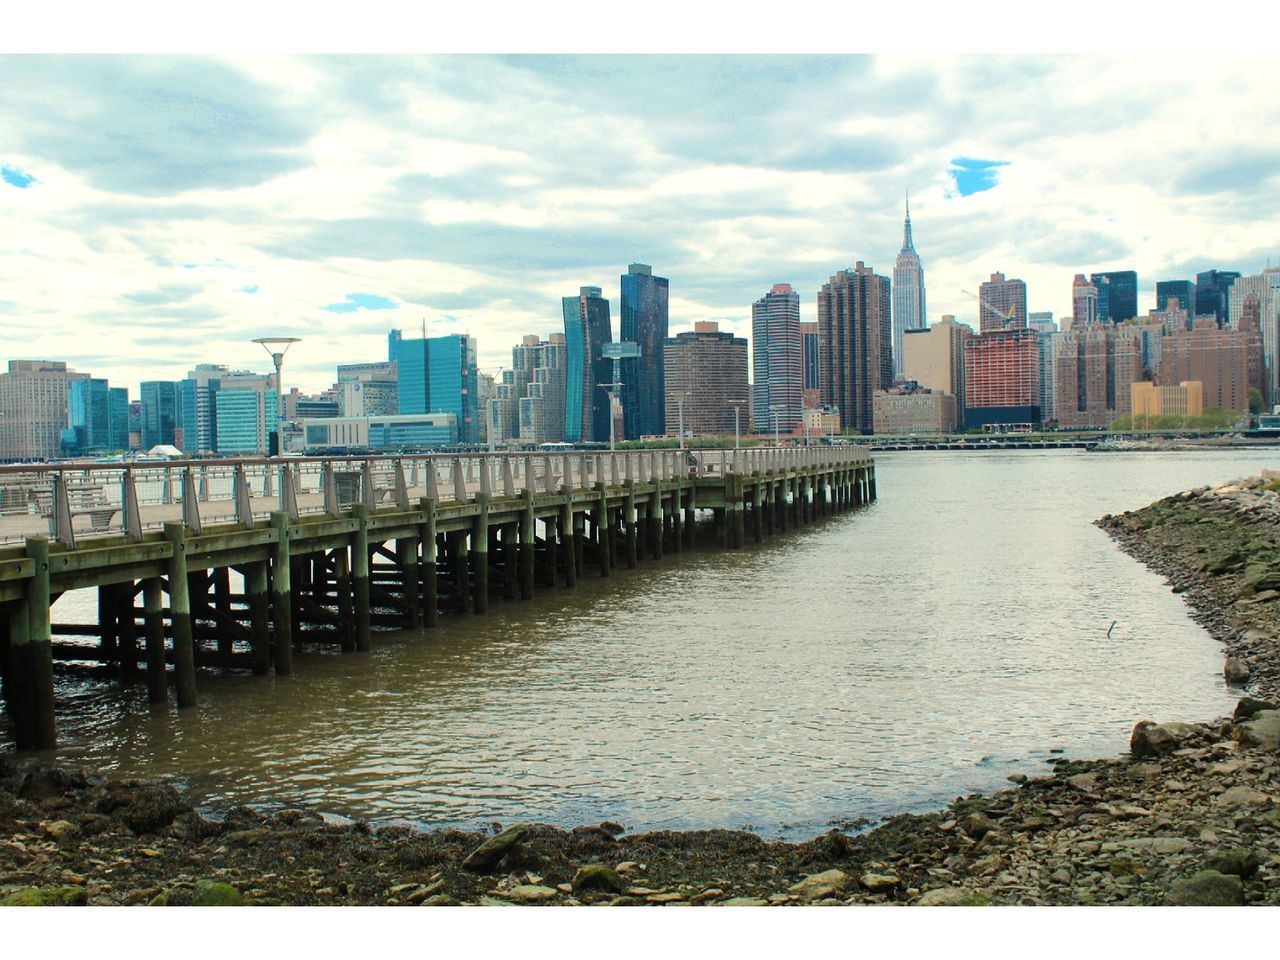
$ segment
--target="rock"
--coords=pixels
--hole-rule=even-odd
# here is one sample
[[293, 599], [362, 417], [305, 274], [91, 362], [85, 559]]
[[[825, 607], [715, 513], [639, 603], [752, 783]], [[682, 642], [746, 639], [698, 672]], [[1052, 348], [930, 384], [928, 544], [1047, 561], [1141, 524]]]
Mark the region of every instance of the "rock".
[[919, 906], [990, 906], [990, 900], [981, 892], [965, 888], [942, 888], [926, 891], [915, 903]]
[[460, 904], [454, 898], [446, 894], [438, 894], [425, 900], [422, 905], [427, 906], [457, 906]]
[[1205, 857], [1204, 864], [1206, 869], [1226, 875], [1238, 876], [1243, 880], [1250, 880], [1256, 873], [1260, 864], [1260, 858], [1254, 850], [1243, 848], [1214, 849]]
[[616, 865], [615, 869], [619, 874], [626, 875], [631, 875], [643, 872], [644, 867], [636, 861], [624, 861]]
[[170, 902], [170, 896], [168, 892], [162, 890], [146, 903], [149, 906], [168, 906]]
[[1245, 805], [1264, 805], [1270, 803], [1270, 797], [1266, 794], [1246, 786], [1241, 785], [1230, 788], [1215, 798], [1213, 803], [1224, 806]]
[[259, 827], [232, 831], [226, 834], [224, 838], [227, 845], [243, 847], [255, 846], [272, 837], [274, 832], [269, 828]]
[[192, 906], [242, 906], [245, 902], [243, 895], [232, 885], [222, 882], [207, 879], [196, 882], [192, 894]]
[[1248, 746], [1254, 746], [1274, 750], [1280, 750], [1280, 710], [1262, 710], [1253, 714], [1251, 718], [1238, 726], [1238, 735], [1240, 742]]
[[578, 869], [572, 880], [572, 885], [575, 892], [594, 890], [600, 890], [615, 893], [622, 893], [628, 885], [626, 880], [615, 870], [603, 864], [589, 864]]
[[1203, 870], [1191, 878], [1176, 881], [1165, 896], [1164, 904], [1175, 906], [1236, 906], [1245, 904], [1243, 882], [1239, 876], [1226, 875], [1214, 870]]
[[1249, 666], [1243, 661], [1234, 657], [1227, 657], [1224, 664], [1224, 678], [1229, 685], [1236, 686], [1242, 686], [1249, 680], [1251, 673]]
[[979, 839], [996, 827], [994, 821], [982, 813], [971, 813], [959, 821], [959, 826], [962, 831], [973, 839]]
[[760, 907], [769, 906], [768, 901], [762, 899], [749, 897], [733, 897], [720, 903], [719, 906], [738, 907]]
[[1072, 882], [1073, 876], [1070, 870], [1064, 867], [1060, 867], [1051, 874], [1051, 878], [1054, 882], [1062, 884], [1068, 884]]
[[859, 879], [860, 884], [865, 888], [873, 892], [883, 892], [897, 888], [901, 883], [901, 879], [894, 874], [864, 873]]
[[41, 887], [22, 887], [0, 900], [0, 906], [84, 906], [87, 902], [87, 890], [78, 886]]
[[1136, 724], [1131, 737], [1130, 750], [1133, 755], [1141, 757], [1166, 755], [1181, 747], [1196, 732], [1191, 725], [1177, 722], [1158, 724], [1143, 719]]
[[78, 833], [79, 829], [76, 825], [65, 820], [56, 820], [40, 823], [39, 827], [56, 841], [63, 842]]
[[1243, 697], [1238, 701], [1233, 714], [1233, 721], [1238, 723], [1251, 717], [1262, 710], [1280, 710], [1280, 705], [1267, 701], [1247, 697]]
[[685, 895], [681, 893], [672, 891], [673, 892], [656, 893], [646, 896], [645, 900], [650, 903], [659, 904], [677, 903], [686, 900]]
[[789, 892], [798, 896], [805, 900], [815, 900], [827, 898], [845, 892], [850, 879], [848, 875], [837, 869], [832, 869], [821, 873], [809, 876], [794, 884], [789, 888]]
[[518, 903], [538, 903], [553, 900], [559, 895], [556, 889], [542, 885], [524, 884], [515, 887], [506, 893], [511, 901]]
[[1096, 792], [1099, 778], [1097, 773], [1085, 773], [1075, 775], [1067, 778], [1067, 783], [1074, 788], [1083, 792], [1090, 793]]
[[1027, 775], [1020, 773], [1015, 773], [1008, 776], [1006, 779], [1010, 782], [1020, 785], [1028, 781]]
[[169, 826], [178, 817], [191, 811], [191, 806], [172, 785], [157, 783], [131, 783], [114, 785], [98, 805], [99, 812], [116, 814], [134, 833], [142, 834], [155, 832]]
[[499, 863], [524, 836], [527, 830], [521, 826], [514, 826], [503, 831], [487, 840], [469, 854], [462, 862], [462, 868], [475, 872], [484, 872]]

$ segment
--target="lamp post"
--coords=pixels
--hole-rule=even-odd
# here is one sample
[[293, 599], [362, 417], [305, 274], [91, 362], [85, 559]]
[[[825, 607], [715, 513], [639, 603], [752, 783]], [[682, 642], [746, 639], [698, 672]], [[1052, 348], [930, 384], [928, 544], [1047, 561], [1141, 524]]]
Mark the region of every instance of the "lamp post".
[[773, 418], [775, 439], [775, 447], [780, 447], [779, 423], [778, 414], [779, 411], [786, 409], [784, 405], [778, 404], [774, 404], [768, 407]]
[[282, 455], [284, 451], [284, 436], [285, 412], [283, 404], [282, 369], [284, 355], [292, 344], [300, 341], [300, 338], [284, 337], [266, 337], [257, 338], [252, 341], [261, 345], [272, 358], [275, 368], [277, 403], [277, 455]]
[[691, 395], [688, 391], [677, 397], [679, 417], [679, 450], [685, 450], [685, 436], [683, 412], [684, 398]]
[[748, 401], [740, 400], [729, 400], [726, 402], [733, 406], [735, 417], [735, 463], [737, 455], [740, 451], [740, 407]]
[[606, 390], [609, 400], [609, 447], [611, 452], [615, 451], [615, 439], [616, 427], [614, 410], [615, 396], [615, 391], [622, 386], [621, 382], [616, 381], [611, 383], [600, 383], [595, 386]]

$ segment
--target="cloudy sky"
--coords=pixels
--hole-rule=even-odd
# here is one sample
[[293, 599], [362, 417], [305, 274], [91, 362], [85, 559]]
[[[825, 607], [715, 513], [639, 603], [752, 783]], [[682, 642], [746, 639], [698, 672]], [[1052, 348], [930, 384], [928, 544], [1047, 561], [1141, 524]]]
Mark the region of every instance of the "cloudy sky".
[[901, 242], [903, 191], [910, 190], [915, 243], [925, 265], [929, 320], [948, 312], [973, 322], [977, 305], [965, 295], [995, 270], [1027, 281], [1030, 309], [1069, 313], [1072, 275], [1106, 268], [1138, 270], [1141, 311], [1154, 307], [1154, 283], [1217, 267], [1251, 273], [1280, 260], [1280, 111], [1274, 56], [1188, 57], [1182, 55], [944, 56], [922, 56], [157, 56], [0, 56], [6, 94], [0, 104], [0, 312], [4, 357], [56, 358], [135, 390], [140, 379], [178, 379], [199, 360], [265, 370], [268, 360], [249, 339], [267, 334], [303, 337], [288, 357], [286, 383], [317, 391], [333, 381], [335, 362], [385, 358], [386, 331], [468, 332], [478, 339], [481, 367], [494, 372], [522, 334], [560, 330], [560, 297], [594, 284], [611, 297], [616, 328], [619, 275], [635, 260], [670, 278], [672, 332], [707, 318], [749, 336], [750, 304], [776, 282], [792, 282], [810, 319], [817, 290], [832, 272], [861, 260], [888, 275]]

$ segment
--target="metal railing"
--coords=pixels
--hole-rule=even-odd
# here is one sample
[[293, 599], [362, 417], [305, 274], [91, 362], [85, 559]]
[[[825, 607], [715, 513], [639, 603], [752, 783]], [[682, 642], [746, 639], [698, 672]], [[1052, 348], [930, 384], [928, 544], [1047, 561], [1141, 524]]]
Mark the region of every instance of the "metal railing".
[[393, 504], [407, 510], [424, 496], [439, 502], [466, 502], [481, 493], [494, 497], [512, 496], [605, 486], [721, 477], [734, 473], [777, 472], [809, 467], [868, 464], [872, 458], [862, 447], [826, 446], [699, 450], [664, 449], [608, 452], [509, 453], [260, 458], [139, 463], [69, 464], [0, 466], [0, 544], [21, 542], [25, 537], [45, 535], [67, 548], [86, 538], [123, 535], [138, 541], [145, 531], [179, 520], [198, 534], [205, 525], [236, 523], [247, 525], [280, 510], [295, 518], [318, 514], [343, 515], [356, 502], [373, 510]]

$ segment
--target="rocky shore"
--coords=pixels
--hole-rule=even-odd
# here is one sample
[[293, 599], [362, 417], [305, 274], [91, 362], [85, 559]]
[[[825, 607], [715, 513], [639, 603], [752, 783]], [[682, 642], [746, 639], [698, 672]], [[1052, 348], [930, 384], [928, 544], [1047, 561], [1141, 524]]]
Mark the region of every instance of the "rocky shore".
[[804, 843], [770, 842], [747, 832], [715, 830], [631, 834], [609, 822], [566, 830], [541, 825], [495, 826], [491, 832], [431, 831], [334, 821], [313, 810], [260, 811], [240, 806], [209, 818], [171, 783], [108, 781], [91, 770], [0, 757], [0, 904], [574, 905], [1033, 904], [1280, 904], [1280, 714], [1273, 706], [1280, 694], [1280, 607], [1280, 495], [1258, 479], [1215, 489], [1202, 488], [1099, 523], [1124, 549], [1162, 574], [1188, 599], [1198, 620], [1226, 646], [1228, 678], [1243, 695], [1234, 716], [1197, 723], [1140, 720], [1128, 756], [1084, 763], [1063, 759], [1045, 776], [1021, 779], [995, 795], [960, 798], [940, 812], [894, 817], [872, 831], [851, 836], [836, 830]]

